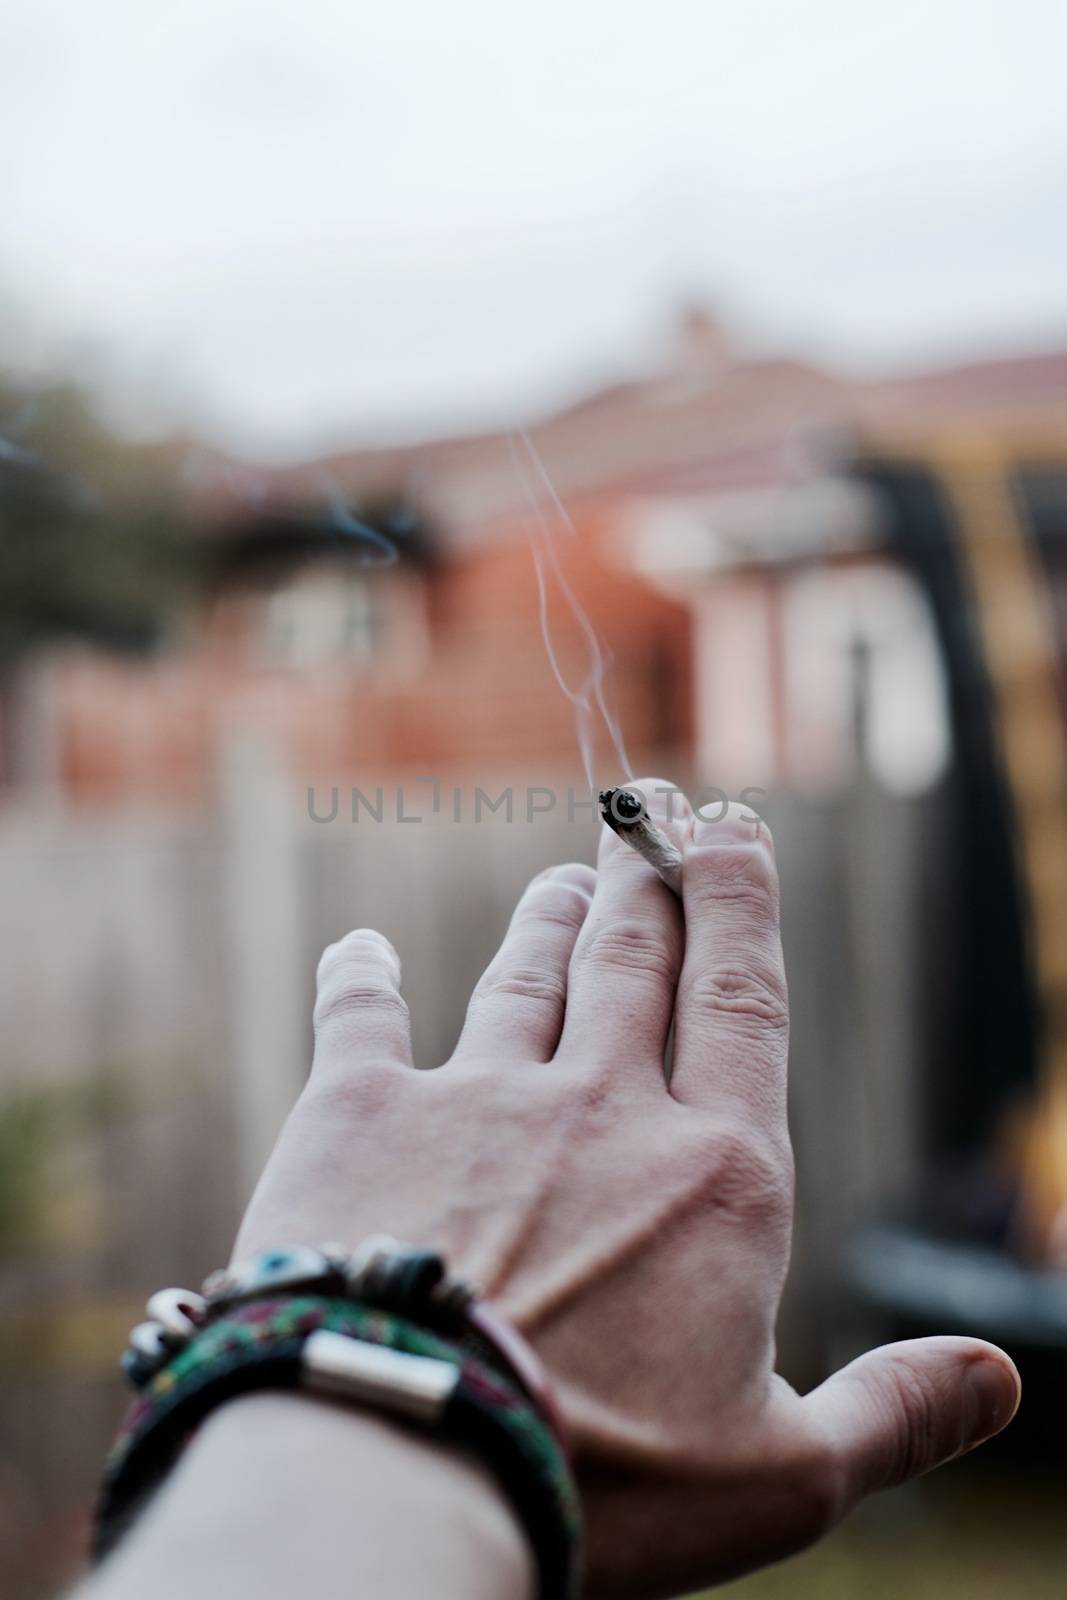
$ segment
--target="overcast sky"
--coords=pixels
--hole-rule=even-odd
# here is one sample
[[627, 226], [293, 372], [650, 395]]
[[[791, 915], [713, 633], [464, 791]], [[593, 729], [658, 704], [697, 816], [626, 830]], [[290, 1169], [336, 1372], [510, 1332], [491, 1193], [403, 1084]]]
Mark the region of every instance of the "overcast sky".
[[1067, 341], [1067, 9], [1053, 0], [728, 0], [449, 0], [289, 0], [4, 0], [0, 74], [0, 361], [37, 354], [91, 361], [139, 418], [191, 421], [248, 450], [303, 449], [320, 440], [513, 419], [648, 359], [671, 309], [686, 295], [707, 294], [730, 311], [748, 340], [857, 364], [920, 364], [958, 353]]

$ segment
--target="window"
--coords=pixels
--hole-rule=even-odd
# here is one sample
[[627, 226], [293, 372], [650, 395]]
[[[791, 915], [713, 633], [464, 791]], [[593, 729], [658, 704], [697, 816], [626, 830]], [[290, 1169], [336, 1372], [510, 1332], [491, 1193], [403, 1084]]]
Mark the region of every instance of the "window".
[[381, 643], [382, 625], [380, 610], [381, 584], [356, 571], [320, 567], [301, 571], [268, 598], [260, 639], [263, 658], [269, 666], [305, 670], [333, 661], [359, 666], [370, 663]]

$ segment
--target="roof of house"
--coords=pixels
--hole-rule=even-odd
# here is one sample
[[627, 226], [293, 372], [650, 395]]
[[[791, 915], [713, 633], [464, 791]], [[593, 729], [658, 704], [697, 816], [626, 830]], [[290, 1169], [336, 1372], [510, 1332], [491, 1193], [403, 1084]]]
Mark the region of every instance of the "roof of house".
[[312, 504], [329, 483], [356, 505], [384, 497], [407, 496], [427, 507], [446, 547], [462, 551], [515, 526], [537, 505], [551, 507], [555, 498], [573, 508], [628, 497], [728, 494], [811, 482], [849, 453], [852, 440], [972, 425], [1061, 426], [1067, 440], [1067, 351], [977, 362], [890, 378], [856, 378], [794, 359], [753, 359], [733, 349], [723, 331], [707, 314], [690, 312], [672, 357], [661, 369], [590, 395], [530, 426], [536, 459], [521, 432], [497, 431], [382, 449], [353, 450], [259, 475], [259, 498], [291, 505]]

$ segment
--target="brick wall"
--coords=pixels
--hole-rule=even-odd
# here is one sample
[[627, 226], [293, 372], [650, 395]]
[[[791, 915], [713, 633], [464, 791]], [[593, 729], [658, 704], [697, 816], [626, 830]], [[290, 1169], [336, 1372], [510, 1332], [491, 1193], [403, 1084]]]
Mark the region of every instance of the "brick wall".
[[[71, 656], [55, 676], [58, 767], [67, 794], [88, 804], [139, 801], [198, 803], [209, 795], [219, 741], [234, 724], [263, 726], [280, 736], [298, 779], [314, 782], [446, 764], [491, 770], [572, 761], [577, 751], [573, 710], [553, 677], [540, 628], [537, 584], [528, 543], [520, 530], [502, 529], [483, 547], [427, 574], [372, 573], [367, 582], [380, 585], [395, 636], [383, 638], [380, 658], [362, 666], [340, 659], [290, 671], [264, 661], [255, 639], [267, 600], [262, 594], [234, 596], [202, 618], [185, 646], [151, 663], [123, 663], [93, 654]], [[611, 561], [612, 516], [602, 512], [579, 521], [575, 535], [560, 534], [558, 547], [570, 584], [614, 657], [608, 679], [636, 767], [647, 752], [691, 749], [691, 645], [689, 612]], [[556, 592], [550, 599], [551, 634], [562, 670], [574, 685], [589, 671], [583, 629]], [[618, 766], [602, 742], [605, 774]]]

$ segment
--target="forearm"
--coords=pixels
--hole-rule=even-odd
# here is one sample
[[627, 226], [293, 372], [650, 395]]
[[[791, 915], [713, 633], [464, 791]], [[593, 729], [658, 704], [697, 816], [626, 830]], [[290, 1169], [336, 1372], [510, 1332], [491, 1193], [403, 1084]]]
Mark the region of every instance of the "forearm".
[[461, 1452], [366, 1413], [296, 1395], [265, 1393], [227, 1404], [210, 1418], [148, 1510], [77, 1600], [185, 1600], [191, 1592], [206, 1600], [233, 1600], [236, 1595], [255, 1594], [265, 1600], [306, 1592], [332, 1600], [366, 1595], [391, 1600], [452, 1600], [531, 1600], [534, 1571], [523, 1533], [488, 1472], [479, 1462]]

